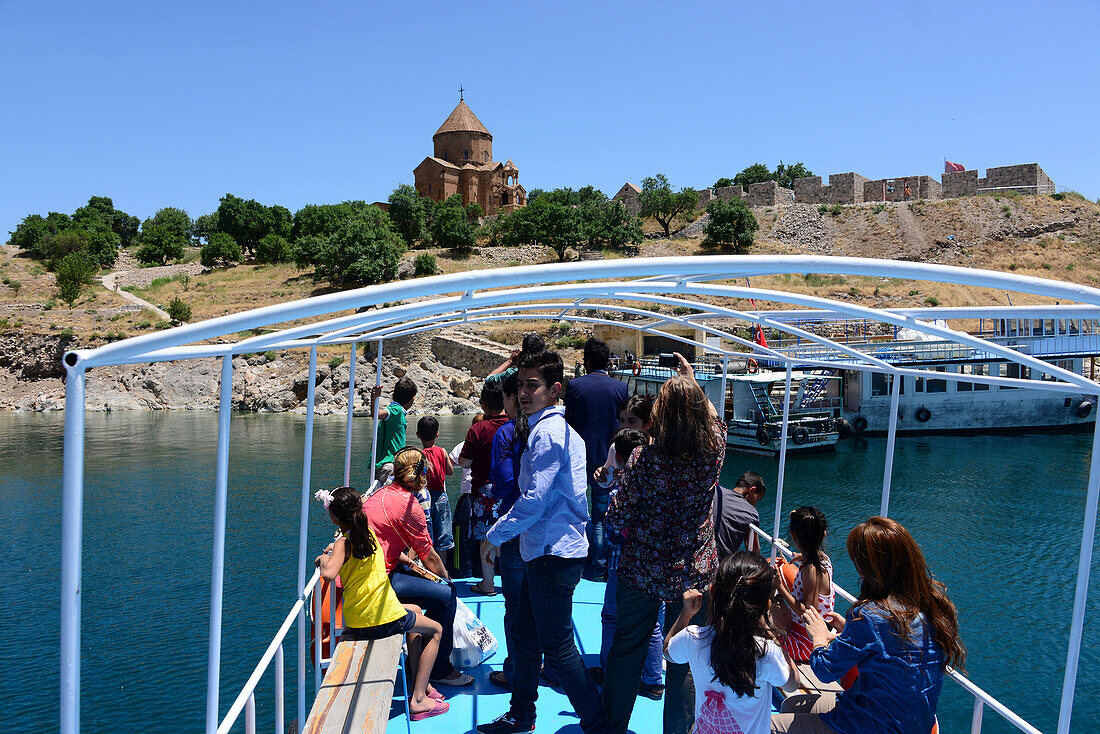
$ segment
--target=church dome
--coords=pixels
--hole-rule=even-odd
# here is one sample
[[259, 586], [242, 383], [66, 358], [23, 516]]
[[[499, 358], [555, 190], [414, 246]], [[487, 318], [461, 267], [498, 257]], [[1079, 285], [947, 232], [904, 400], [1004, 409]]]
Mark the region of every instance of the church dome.
[[471, 133], [478, 133], [491, 136], [489, 132], [465, 103], [463, 99], [460, 102], [436, 132], [433, 138], [442, 134], [458, 132]]

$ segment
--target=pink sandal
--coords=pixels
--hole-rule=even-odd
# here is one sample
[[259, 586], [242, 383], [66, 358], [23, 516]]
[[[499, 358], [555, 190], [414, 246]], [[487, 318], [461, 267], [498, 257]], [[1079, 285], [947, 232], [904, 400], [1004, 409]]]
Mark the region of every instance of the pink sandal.
[[433, 689], [427, 693], [428, 697], [438, 701], [445, 701], [444, 695], [436, 689]]
[[410, 717], [412, 721], [418, 721], [446, 713], [449, 709], [449, 704], [444, 701], [435, 700], [435, 704], [432, 709], [423, 712], [413, 713]]

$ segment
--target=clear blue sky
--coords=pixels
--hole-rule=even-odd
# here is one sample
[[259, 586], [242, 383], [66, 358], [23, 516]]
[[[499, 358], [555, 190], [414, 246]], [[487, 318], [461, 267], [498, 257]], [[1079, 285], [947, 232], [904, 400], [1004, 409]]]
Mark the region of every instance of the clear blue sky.
[[384, 199], [432, 149], [431, 136], [457, 102], [460, 83], [469, 105], [494, 135], [494, 155], [515, 160], [527, 189], [594, 184], [611, 195], [625, 182], [663, 171], [675, 186], [706, 186], [755, 162], [802, 161], [817, 174], [855, 171], [872, 178], [925, 173], [940, 177], [944, 157], [975, 168], [1037, 161], [1059, 185], [1100, 197], [1099, 95], [1095, 83], [1100, 6], [1094, 2], [679, 3], [273, 2], [71, 3], [0, 1], [0, 237], [31, 212], [72, 211], [94, 194], [112, 196], [116, 206], [144, 219], [163, 205], [183, 207], [194, 216], [212, 211], [226, 192], [295, 210], [305, 204]]

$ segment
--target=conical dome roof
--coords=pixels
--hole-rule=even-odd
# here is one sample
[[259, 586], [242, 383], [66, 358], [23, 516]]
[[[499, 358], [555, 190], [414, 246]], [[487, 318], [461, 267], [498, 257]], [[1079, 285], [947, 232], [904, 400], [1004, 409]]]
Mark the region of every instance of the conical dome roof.
[[444, 133], [459, 132], [475, 132], [490, 135], [488, 131], [464, 102], [460, 99], [460, 102], [436, 132], [434, 137]]

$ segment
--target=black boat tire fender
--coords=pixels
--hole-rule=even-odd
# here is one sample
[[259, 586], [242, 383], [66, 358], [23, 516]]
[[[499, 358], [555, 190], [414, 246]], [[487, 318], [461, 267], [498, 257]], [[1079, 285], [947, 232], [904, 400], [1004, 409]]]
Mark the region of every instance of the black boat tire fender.
[[926, 407], [922, 405], [916, 412], [915, 416], [918, 421], [922, 423], [926, 422], [930, 419], [932, 415], [930, 410]]
[[850, 437], [853, 431], [853, 426], [845, 419], [840, 419], [837, 425], [838, 434], [841, 439], [846, 439]]
[[867, 429], [868, 425], [867, 419], [864, 416], [860, 415], [854, 418], [851, 425], [852, 429], [857, 433], [861, 433]]
[[1080, 418], [1085, 418], [1090, 415], [1094, 407], [1092, 402], [1087, 400], [1082, 400], [1078, 405], [1076, 409], [1077, 416]]
[[795, 429], [792, 435], [792, 438], [795, 444], [800, 446], [804, 444], [809, 440], [810, 434], [808, 429], [804, 427], [800, 427]]
[[760, 445], [765, 446], [769, 445], [771, 442], [771, 436], [765, 428], [762, 427], [757, 430], [756, 435], [757, 440]]

